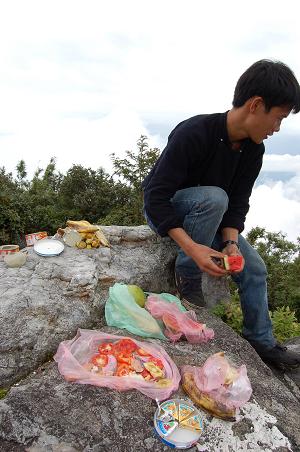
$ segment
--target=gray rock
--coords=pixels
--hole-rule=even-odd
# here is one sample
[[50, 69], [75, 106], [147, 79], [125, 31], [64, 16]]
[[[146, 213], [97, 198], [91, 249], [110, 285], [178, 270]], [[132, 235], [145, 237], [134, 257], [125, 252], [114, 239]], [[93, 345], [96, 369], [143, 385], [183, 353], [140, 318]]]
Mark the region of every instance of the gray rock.
[[[153, 429], [153, 417], [156, 407], [155, 402], [137, 391], [118, 392], [109, 389], [66, 382], [58, 372], [56, 364], [48, 360], [55, 351], [61, 340], [73, 337], [78, 327], [98, 329], [117, 334], [130, 334], [125, 331], [103, 326], [103, 308], [108, 295], [108, 288], [115, 282], [135, 283], [148, 291], [174, 293], [173, 268], [176, 249], [170, 239], [159, 239], [145, 226], [130, 228], [114, 226], [102, 228], [113, 246], [96, 250], [78, 250], [66, 248], [62, 255], [54, 258], [42, 258], [30, 251], [26, 265], [19, 269], [7, 269], [3, 262], [0, 263], [0, 300], [1, 350], [0, 375], [2, 387], [15, 383], [0, 404], [0, 451], [23, 451], [34, 452], [47, 451], [75, 452], [169, 450], [156, 436]], [[203, 412], [205, 428], [198, 445], [190, 450], [215, 451], [296, 451], [300, 449], [299, 415], [299, 398], [280, 381], [260, 359], [251, 346], [205, 308], [196, 308], [197, 318], [215, 330], [215, 339], [206, 344], [194, 345], [182, 341], [175, 344], [164, 343], [166, 350], [179, 367], [185, 364], [201, 365], [212, 354], [221, 350], [237, 365], [246, 364], [254, 395], [241, 410], [235, 423], [229, 423], [216, 419]], [[224, 295], [213, 295], [211, 305]], [[174, 395], [183, 397], [182, 388]]]

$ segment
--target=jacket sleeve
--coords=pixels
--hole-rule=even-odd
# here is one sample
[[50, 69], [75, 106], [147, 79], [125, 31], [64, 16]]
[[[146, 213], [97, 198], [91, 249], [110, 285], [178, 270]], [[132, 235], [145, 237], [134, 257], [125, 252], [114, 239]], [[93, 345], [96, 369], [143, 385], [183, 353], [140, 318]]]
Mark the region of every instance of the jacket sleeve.
[[169, 137], [168, 143], [157, 163], [154, 169], [150, 180], [144, 189], [144, 207], [147, 215], [157, 229], [158, 234], [163, 237], [167, 235], [170, 229], [183, 226], [183, 218], [176, 214], [172, 205], [171, 200], [177, 190], [183, 187], [187, 179], [190, 166], [196, 163], [197, 158], [197, 154], [193, 137], [187, 136], [183, 132], [178, 132]]
[[[255, 181], [257, 178], [262, 165], [264, 149], [264, 145], [262, 145], [253, 160], [244, 165], [244, 169], [239, 172], [237, 180], [229, 197], [228, 209], [225, 213], [219, 228], [220, 230], [226, 227], [236, 228], [240, 234], [244, 229], [245, 220], [250, 206], [249, 201]], [[252, 152], [251, 148], [248, 152]]]

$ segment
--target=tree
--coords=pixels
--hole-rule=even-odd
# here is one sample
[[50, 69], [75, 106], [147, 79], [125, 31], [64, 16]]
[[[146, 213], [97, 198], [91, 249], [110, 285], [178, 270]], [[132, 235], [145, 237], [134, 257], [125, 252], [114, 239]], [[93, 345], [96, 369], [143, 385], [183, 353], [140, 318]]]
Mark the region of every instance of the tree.
[[61, 183], [59, 193], [59, 207], [64, 210], [70, 218], [87, 220], [93, 223], [97, 222], [99, 218], [106, 216], [115, 204], [118, 198], [118, 190], [116, 190], [116, 185], [111, 177], [101, 168], [94, 170], [90, 168], [85, 168], [80, 165], [73, 165], [68, 171]]
[[281, 232], [267, 232], [264, 228], [256, 227], [251, 230], [247, 235], [247, 239], [252, 246], [256, 248], [266, 265], [268, 273], [268, 291], [269, 305], [271, 310], [284, 306], [291, 306], [299, 316], [300, 312], [300, 260], [299, 255], [300, 247], [300, 243], [294, 243], [287, 240], [285, 235]]
[[12, 173], [6, 173], [5, 169], [3, 166], [0, 170], [0, 244], [14, 243], [18, 243], [20, 236], [20, 231], [22, 231], [24, 226], [24, 219], [22, 218], [21, 211], [23, 204], [23, 190], [13, 178]]
[[158, 158], [160, 153], [159, 148], [154, 148], [150, 149], [147, 140], [147, 136], [141, 135], [137, 142], [137, 151], [126, 151], [126, 158], [123, 159], [116, 157], [114, 153], [111, 155], [113, 163], [114, 172], [113, 176], [117, 176], [124, 180], [126, 184], [130, 187], [129, 197], [126, 206], [120, 206], [118, 210], [114, 209], [114, 218], [122, 224], [127, 224], [128, 220], [133, 225], [144, 224], [145, 220], [142, 211], [143, 205], [142, 186], [142, 182], [149, 172]]
[[19, 182], [20, 185], [26, 184], [25, 183], [24, 179], [26, 178], [27, 174], [25, 161], [23, 159], [19, 161], [16, 167], [17, 173], [17, 178]]

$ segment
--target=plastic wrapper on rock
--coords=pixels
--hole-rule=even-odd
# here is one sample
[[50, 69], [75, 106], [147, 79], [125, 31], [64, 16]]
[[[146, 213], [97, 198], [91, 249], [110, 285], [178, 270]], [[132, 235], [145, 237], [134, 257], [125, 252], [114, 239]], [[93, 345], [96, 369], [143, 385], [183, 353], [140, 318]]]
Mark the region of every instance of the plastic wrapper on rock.
[[244, 405], [250, 398], [252, 393], [252, 388], [247, 374], [247, 370], [245, 365], [237, 367], [230, 363], [225, 357], [223, 352], [219, 352], [209, 357], [202, 367], [190, 366], [182, 366], [181, 371], [183, 388], [196, 405], [204, 409], [214, 416], [221, 418], [225, 420], [234, 421], [238, 409]]
[[[71, 340], [62, 341], [59, 346], [54, 358], [58, 365], [59, 372], [63, 375], [66, 380], [82, 384], [89, 384], [102, 387], [106, 387], [121, 391], [136, 389], [152, 399], [163, 400], [167, 399], [178, 388], [181, 377], [178, 368], [166, 352], [160, 345], [143, 341], [137, 341], [131, 338], [103, 333], [102, 331], [80, 329], [75, 337]], [[117, 375], [97, 375], [90, 370], [87, 366], [93, 356], [99, 350], [99, 346], [103, 346], [123, 340], [126, 339], [136, 344], [138, 350], [142, 349], [144, 353], [149, 355], [159, 363], [163, 364], [164, 372], [164, 377], [161, 381], [146, 381], [140, 376], [135, 377], [131, 375], [124, 376], [120, 373]], [[111, 371], [115, 364], [108, 361], [107, 366], [111, 365]]]

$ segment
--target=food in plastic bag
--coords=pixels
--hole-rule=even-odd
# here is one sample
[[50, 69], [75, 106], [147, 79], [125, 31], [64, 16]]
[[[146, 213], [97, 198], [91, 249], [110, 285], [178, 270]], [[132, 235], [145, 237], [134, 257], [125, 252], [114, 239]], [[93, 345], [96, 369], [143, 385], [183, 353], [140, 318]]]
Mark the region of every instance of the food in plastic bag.
[[166, 340], [166, 339], [158, 323], [147, 310], [139, 306], [135, 301], [132, 295], [129, 291], [127, 285], [116, 283], [109, 289], [109, 298], [105, 306], [105, 318], [108, 325], [126, 329], [132, 333], [138, 335], [145, 337], [151, 337]]
[[235, 420], [236, 411], [250, 399], [252, 392], [251, 385], [247, 375], [247, 370], [245, 364], [238, 368], [229, 363], [225, 357], [223, 352], [215, 354], [208, 358], [202, 367], [188, 366], [183, 366], [181, 370], [183, 388], [194, 402], [194, 403], [208, 411], [211, 415], [227, 420]]
[[128, 337], [112, 335], [93, 330], [87, 330], [81, 329], [72, 340], [63, 341], [59, 346], [54, 358], [58, 365], [59, 371], [67, 381], [72, 381], [83, 384], [88, 384], [115, 389], [121, 391], [135, 388], [152, 399], [164, 400], [168, 398], [172, 392], [178, 389], [180, 378], [180, 374], [175, 364], [160, 345], [137, 341]]
[[97, 248], [102, 245], [103, 246], [109, 247], [110, 245], [103, 232], [99, 226], [90, 224], [88, 221], [84, 220], [77, 221], [67, 220], [67, 226], [65, 229], [59, 228], [56, 234], [60, 237], [63, 237], [63, 239], [67, 245], [81, 249], [87, 248], [88, 249]]
[[214, 337], [214, 330], [207, 328], [205, 324], [202, 324], [197, 321], [197, 317], [194, 311], [190, 311], [182, 312], [176, 303], [169, 303], [157, 295], [152, 294], [148, 296], [145, 307], [151, 314], [155, 318], [163, 321], [165, 328], [164, 334], [172, 341], [177, 341], [184, 335], [189, 342], [194, 344], [206, 342]]

